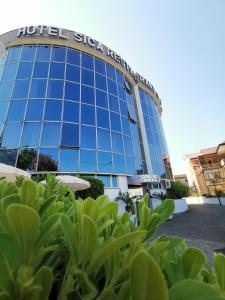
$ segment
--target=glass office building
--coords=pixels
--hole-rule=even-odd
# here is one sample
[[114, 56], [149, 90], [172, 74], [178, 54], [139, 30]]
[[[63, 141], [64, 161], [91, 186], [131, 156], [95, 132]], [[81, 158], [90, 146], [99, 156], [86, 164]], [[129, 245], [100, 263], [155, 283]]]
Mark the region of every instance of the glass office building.
[[102, 179], [106, 188], [122, 188], [128, 177], [146, 175], [157, 176], [162, 179], [170, 179], [171, 177], [168, 152], [161, 122], [161, 103], [156, 92], [151, 88], [135, 80], [128, 71], [117, 62], [87, 45], [78, 45], [78, 42], [61, 39], [54, 36], [15, 36], [16, 30], [2, 36], [6, 49], [4, 59], [0, 65], [0, 162], [28, 170], [34, 174], [50, 171], [58, 173], [79, 174], [91, 175]]

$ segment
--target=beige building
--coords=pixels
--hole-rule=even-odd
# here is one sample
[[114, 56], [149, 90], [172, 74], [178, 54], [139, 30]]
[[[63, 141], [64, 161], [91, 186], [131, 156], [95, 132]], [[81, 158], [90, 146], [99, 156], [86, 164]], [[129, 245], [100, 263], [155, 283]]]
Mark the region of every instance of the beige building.
[[188, 186], [189, 185], [188, 181], [187, 176], [186, 174], [181, 174], [177, 175], [174, 175], [174, 180], [178, 182], [182, 182], [180, 183], [184, 184]]
[[225, 143], [218, 145], [219, 146], [203, 149], [198, 153], [190, 154], [186, 155], [185, 160], [186, 162], [187, 176], [189, 184], [193, 189], [202, 194], [212, 194], [210, 195], [216, 194], [216, 191], [225, 191], [225, 163], [224, 165], [225, 159]]

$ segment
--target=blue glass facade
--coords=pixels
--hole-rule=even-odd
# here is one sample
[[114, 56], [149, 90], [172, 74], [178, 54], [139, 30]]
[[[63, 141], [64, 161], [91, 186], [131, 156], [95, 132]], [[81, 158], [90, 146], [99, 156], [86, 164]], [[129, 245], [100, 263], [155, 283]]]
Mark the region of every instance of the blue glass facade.
[[[65, 47], [59, 47], [48, 45], [25, 45], [8, 48], [5, 64], [0, 66], [0, 162], [5, 163], [35, 172], [49, 171], [75, 173], [98, 174], [106, 183], [109, 178], [104, 176], [110, 173], [110, 186], [116, 185], [116, 180], [113, 175], [118, 174], [131, 175], [147, 173], [147, 171], [134, 94], [131, 85], [122, 73], [111, 65], [93, 56]], [[157, 121], [160, 117], [154, 104], [151, 100], [146, 100], [148, 95], [140, 91], [142, 103], [148, 103], [153, 111], [153, 126], [157, 129], [151, 133], [155, 142], [151, 153], [155, 174], [164, 173], [161, 161], [163, 154], [157, 156], [157, 150], [165, 146], [161, 139], [161, 132]], [[146, 126], [147, 132], [151, 130]]]

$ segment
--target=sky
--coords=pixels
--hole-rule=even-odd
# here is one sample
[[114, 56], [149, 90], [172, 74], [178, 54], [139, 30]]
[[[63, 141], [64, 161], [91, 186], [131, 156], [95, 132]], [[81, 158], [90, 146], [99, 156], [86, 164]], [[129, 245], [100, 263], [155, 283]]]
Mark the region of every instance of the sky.
[[23, 26], [44, 24], [51, 25], [77, 31], [90, 36], [111, 48], [120, 55], [133, 69], [151, 82], [161, 98], [163, 110], [162, 119], [174, 174], [185, 173], [184, 154], [198, 152], [201, 148], [213, 147], [225, 140], [225, 0], [116, 0], [112, 1], [92, 0], [19, 0], [8, 0], [1, 2], [0, 34]]

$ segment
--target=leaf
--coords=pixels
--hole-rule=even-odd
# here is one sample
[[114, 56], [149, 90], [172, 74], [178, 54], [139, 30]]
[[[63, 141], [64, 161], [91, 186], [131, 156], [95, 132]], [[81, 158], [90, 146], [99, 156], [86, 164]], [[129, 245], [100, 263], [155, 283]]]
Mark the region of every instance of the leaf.
[[163, 201], [162, 202], [158, 207], [154, 209], [154, 212], [159, 214], [161, 218], [160, 223], [162, 223], [166, 221], [172, 214], [175, 208], [175, 205], [173, 200], [167, 199]]
[[90, 259], [92, 254], [96, 247], [98, 240], [97, 228], [95, 224], [92, 219], [88, 216], [84, 215], [83, 217], [82, 232], [82, 252], [81, 254], [84, 262], [88, 262]]
[[89, 197], [85, 199], [83, 203], [83, 214], [84, 214], [90, 217], [91, 219], [96, 220], [98, 216], [99, 210], [98, 205], [93, 198]]
[[84, 288], [89, 292], [91, 292], [93, 296], [96, 296], [97, 292], [96, 286], [90, 281], [85, 271], [78, 269], [80, 270], [75, 271], [76, 280], [78, 283], [78, 287], [82, 289], [84, 289]]
[[36, 209], [39, 209], [38, 194], [38, 190], [37, 186], [35, 182], [31, 180], [24, 180], [21, 189], [21, 194], [22, 202], [25, 206], [26, 205], [30, 206]]
[[43, 266], [37, 271], [37, 272], [34, 277], [34, 284], [35, 284], [41, 287], [42, 289], [40, 293], [40, 299], [43, 300], [48, 300], [49, 293], [50, 293], [53, 282], [53, 276], [52, 271], [49, 267]]
[[3, 208], [5, 209], [11, 204], [17, 203], [21, 203], [21, 197], [18, 195], [17, 194], [13, 194], [13, 195], [6, 196], [6, 197], [2, 199], [3, 204]]
[[23, 261], [23, 257], [21, 249], [18, 246], [17, 242], [14, 240], [9, 236], [5, 234], [1, 233], [0, 236], [0, 287], [3, 288], [7, 288], [8, 286], [9, 281], [14, 281], [14, 273], [22, 262]]
[[110, 216], [110, 217], [113, 216], [117, 216], [118, 212], [118, 204], [114, 202], [110, 202], [108, 203], [102, 207], [100, 212], [99, 213], [98, 220], [100, 220], [102, 218]]
[[98, 197], [95, 201], [97, 202], [100, 207], [105, 205], [109, 202], [109, 198], [105, 195], [102, 195]]
[[169, 299], [172, 300], [225, 300], [225, 296], [224, 298], [217, 290], [212, 287], [214, 286], [199, 281], [188, 279], [181, 281], [172, 287], [169, 292]]
[[218, 254], [214, 254], [214, 267], [217, 278], [217, 282], [220, 288], [224, 291], [225, 291], [225, 256], [219, 253]]
[[58, 196], [54, 195], [50, 197], [41, 205], [39, 212], [40, 216], [42, 217], [42, 216], [53, 202], [58, 198], [56, 197]]
[[107, 241], [106, 243], [102, 245], [101, 249], [97, 251], [93, 254], [93, 258], [91, 264], [90, 263], [90, 268], [94, 269], [97, 267], [101, 266], [105, 261], [105, 260], [119, 250], [119, 249], [127, 244], [131, 243], [135, 241], [139, 241], [142, 240], [146, 232], [147, 231], [142, 231], [138, 230], [138, 231], [131, 232], [123, 235], [115, 239], [115, 238], [112, 239]]
[[168, 300], [168, 292], [166, 282], [162, 273], [159, 267], [155, 261], [148, 253], [142, 250], [137, 254], [135, 255], [132, 261], [130, 269], [130, 279], [132, 296], [132, 300]]
[[115, 220], [111, 219], [109, 219], [105, 221], [99, 228], [99, 233], [101, 234], [103, 230], [104, 230], [108, 227], [115, 223]]
[[118, 295], [117, 300], [125, 300], [130, 298], [131, 290], [130, 286], [130, 282], [127, 282], [123, 283], [123, 284], [120, 290]]
[[69, 218], [66, 215], [62, 215], [61, 220], [62, 228], [65, 238], [65, 240], [69, 248], [71, 257], [73, 258], [73, 262], [76, 267], [78, 266], [78, 251], [76, 243], [75, 232], [73, 224]]
[[7, 209], [7, 214], [13, 226], [16, 233], [18, 239], [24, 251], [24, 258], [28, 259], [35, 239], [36, 239], [38, 232], [40, 224], [40, 220], [39, 216], [35, 210], [29, 207], [22, 204], [11, 204]]
[[184, 277], [187, 278], [193, 279], [196, 278], [204, 264], [205, 264], [206, 260], [204, 255], [203, 252], [196, 248], [188, 248], [184, 253], [181, 260], [184, 274]]

